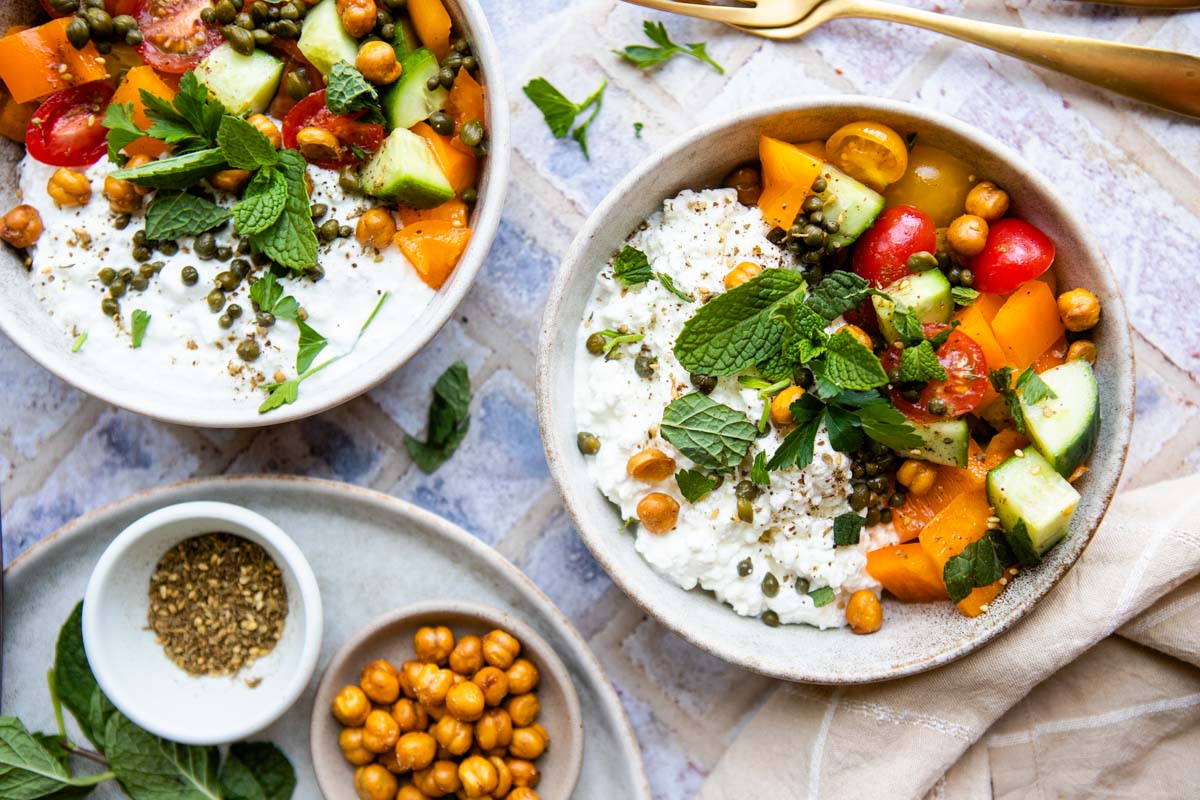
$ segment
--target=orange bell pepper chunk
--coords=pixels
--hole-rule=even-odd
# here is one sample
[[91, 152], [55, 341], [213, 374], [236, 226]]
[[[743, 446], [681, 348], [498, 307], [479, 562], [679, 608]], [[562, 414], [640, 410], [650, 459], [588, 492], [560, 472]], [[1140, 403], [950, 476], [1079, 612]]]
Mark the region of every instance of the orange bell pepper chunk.
[[1005, 296], [992, 293], [984, 293], [978, 297], [971, 307], [979, 310], [986, 322], [990, 325], [1005, 302]]
[[993, 437], [985, 450], [984, 466], [986, 470], [991, 470], [1013, 455], [1015, 451], [1028, 445], [1029, 441], [1028, 437], [1012, 428], [1008, 428], [1000, 431]]
[[950, 558], [958, 555], [970, 544], [985, 536], [988, 530], [988, 519], [993, 513], [983, 489], [962, 493], [933, 518], [920, 533], [919, 539], [922, 546], [941, 572]]
[[762, 169], [763, 189], [758, 205], [767, 223], [786, 229], [791, 226], [804, 200], [811, 192], [811, 185], [821, 174], [824, 163], [795, 145], [762, 135], [759, 141], [759, 152]]
[[1045, 282], [1032, 279], [1009, 296], [992, 321], [992, 330], [1011, 363], [1019, 372], [1029, 366], [1065, 333], [1054, 294]]
[[78, 51], [66, 38], [66, 29], [72, 18], [66, 17], [9, 35], [0, 40], [0, 75], [16, 102], [23, 103], [39, 99], [63, 89], [107, 78], [105, 62], [92, 43]]
[[[111, 101], [114, 104], [131, 104], [133, 108], [133, 119], [139, 128], [146, 131], [152, 123], [147, 114], [139, 91], [144, 89], [150, 94], [171, 102], [178, 92], [169, 85], [150, 66], [140, 66], [129, 70], [115, 92]], [[144, 137], [123, 148], [128, 155], [143, 155], [156, 159], [170, 148], [162, 141], [148, 137]]]
[[397, 246], [414, 267], [422, 281], [435, 290], [441, 287], [457, 265], [471, 238], [471, 229], [463, 227], [456, 227], [452, 223], [440, 220], [429, 220], [402, 228], [395, 236]]
[[988, 605], [997, 598], [1019, 570], [1015, 566], [1009, 568], [1004, 576], [992, 584], [984, 587], [977, 587], [965, 598], [956, 604], [962, 614], [973, 619], [986, 611]]
[[941, 572], [919, 543], [909, 543], [889, 546], [868, 552], [866, 556], [868, 573], [893, 595], [903, 602], [930, 602], [948, 599]]
[[414, 225], [420, 222], [433, 221], [441, 221], [448, 222], [456, 227], [466, 227], [468, 219], [468, 208], [461, 200], [454, 199], [432, 209], [419, 210], [404, 206], [399, 207], [398, 212], [402, 222], [406, 226]]
[[1041, 373], [1065, 363], [1065, 358], [1068, 347], [1068, 344], [1064, 335], [1057, 340], [1041, 355], [1031, 365], [1035, 372]]
[[483, 121], [485, 117], [485, 102], [483, 88], [466, 69], [461, 69], [458, 74], [448, 95], [445, 111], [455, 119], [459, 126], [473, 120]]
[[460, 193], [465, 189], [474, 186], [477, 178], [478, 160], [474, 154], [463, 152], [452, 145], [452, 138], [435, 133], [427, 123], [422, 122], [413, 126], [411, 130], [426, 139], [430, 144], [441, 169], [455, 192]]
[[408, 0], [408, 10], [418, 37], [423, 45], [434, 53], [441, 62], [450, 52], [450, 36], [452, 21], [441, 0]]
[[[997, 340], [983, 309], [978, 306], [978, 302], [959, 311], [955, 317], [960, 323], [958, 330], [978, 344], [984, 353], [988, 371], [999, 369], [1007, 364], [1007, 355]], [[998, 396], [988, 381], [984, 395], [977, 407], [981, 409], [985, 408]]]
[[984, 452], [972, 439], [969, 444], [968, 467], [962, 468], [945, 465], [937, 465], [937, 477], [933, 487], [923, 495], [907, 494], [904, 503], [893, 511], [893, 525], [902, 541], [910, 541], [918, 537], [923, 528], [940, 512], [954, 500], [965, 492], [981, 490], [985, 484], [987, 469]]

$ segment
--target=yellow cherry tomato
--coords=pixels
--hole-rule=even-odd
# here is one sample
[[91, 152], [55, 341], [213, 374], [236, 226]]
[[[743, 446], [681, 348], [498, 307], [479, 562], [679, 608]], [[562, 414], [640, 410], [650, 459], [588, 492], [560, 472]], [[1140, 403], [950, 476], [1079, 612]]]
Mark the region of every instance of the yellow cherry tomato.
[[894, 130], [880, 123], [868, 121], [860, 121], [840, 127], [826, 142], [827, 160], [850, 176], [879, 191], [898, 180], [904, 175], [908, 164], [908, 151], [904, 138]]
[[888, 206], [905, 205], [915, 206], [930, 216], [937, 227], [946, 227], [957, 217], [964, 213], [964, 205], [967, 194], [976, 181], [976, 177], [967, 163], [943, 150], [918, 143], [909, 152], [907, 170], [899, 180], [888, 187], [884, 194]]

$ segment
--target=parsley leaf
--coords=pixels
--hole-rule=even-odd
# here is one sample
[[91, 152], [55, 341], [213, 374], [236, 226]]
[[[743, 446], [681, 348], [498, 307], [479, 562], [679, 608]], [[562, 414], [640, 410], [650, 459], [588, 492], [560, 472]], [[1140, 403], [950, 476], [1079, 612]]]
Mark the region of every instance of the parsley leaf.
[[1016, 389], [1022, 393], [1023, 399], [1026, 404], [1032, 405], [1040, 402], [1048, 397], [1054, 399], [1058, 396], [1032, 368], [1028, 367], [1021, 373], [1016, 382]]
[[633, 125], [635, 136], [638, 140], [642, 138], [642, 132], [644, 128], [644, 123], [640, 122], [634, 122]]
[[750, 472], [750, 479], [753, 484], [761, 486], [769, 485], [770, 480], [765, 453], [760, 451], [755, 457]]
[[858, 307], [871, 293], [870, 285], [866, 280], [851, 272], [839, 270], [831, 273], [813, 288], [812, 293], [804, 303], [828, 322], [844, 313]]
[[659, 272], [654, 274], [658, 279], [665, 289], [684, 302], [689, 303], [694, 302], [694, 298], [684, 292], [677, 287], [672, 277], [668, 274]]
[[108, 148], [108, 157], [111, 162], [123, 166], [126, 160], [120, 151], [125, 147], [146, 135], [133, 118], [133, 103], [120, 104], [114, 103], [108, 106], [102, 121], [103, 126], [109, 130], [106, 136]]
[[613, 263], [614, 278], [625, 286], [633, 286], [645, 283], [654, 278], [654, 273], [651, 268], [649, 261], [645, 253], [627, 244], [615, 257]]
[[466, 436], [470, 425], [469, 405], [471, 398], [471, 388], [467, 365], [462, 361], [458, 361], [449, 367], [438, 379], [433, 390], [434, 397], [429, 411], [427, 441], [422, 442], [410, 436], [405, 436], [405, 446], [418, 468], [427, 473], [432, 473], [450, 458]]
[[697, 392], [691, 392], [676, 399], [665, 408], [661, 428], [662, 435], [685, 456], [704, 469], [719, 470], [731, 469], [742, 461], [756, 437], [757, 429], [744, 415]]
[[[524, 92], [541, 112], [549, 128], [556, 138], [564, 138], [569, 132], [580, 146], [586, 158], [590, 159], [587, 142], [587, 130], [599, 112], [607, 82], [603, 81], [598, 89], [581, 104], [576, 104], [570, 100], [544, 78], [539, 77], [532, 80], [524, 88]], [[577, 117], [589, 108], [593, 108], [591, 115], [572, 132], [572, 128]]]
[[847, 331], [840, 331], [829, 338], [826, 344], [827, 351], [824, 376], [839, 387], [846, 389], [863, 390], [876, 388], [887, 383], [888, 378], [879, 360], [870, 349], [864, 346]]
[[972, 288], [960, 286], [956, 286], [951, 288], [951, 297], [954, 303], [958, 306], [971, 306], [979, 296], [980, 292]]
[[279, 163], [280, 155], [266, 136], [248, 122], [238, 117], [226, 115], [221, 120], [216, 140], [224, 152], [229, 167], [245, 170], [255, 170], [265, 167], [273, 167]]
[[250, 236], [264, 232], [275, 223], [283, 212], [288, 200], [288, 189], [287, 180], [279, 170], [271, 167], [264, 167], [257, 172], [247, 185], [242, 198], [231, 210], [236, 231], [242, 235]]
[[989, 586], [1003, 576], [1005, 568], [997, 551], [992, 537], [986, 535], [965, 547], [961, 553], [950, 558], [946, 563], [943, 570], [943, 578], [952, 602], [956, 603], [967, 597], [974, 588]]
[[689, 470], [683, 469], [676, 473], [675, 479], [681, 493], [685, 499], [694, 504], [708, 495], [717, 484], [717, 480], [704, 474], [697, 470]]
[[88, 334], [86, 331], [79, 334], [74, 340], [69, 351], [76, 354], [82, 347], [88, 338]]
[[814, 607], [819, 608], [830, 604], [837, 598], [833, 588], [826, 586], [811, 591], [807, 594], [813, 601]]
[[833, 522], [833, 537], [835, 546], [855, 545], [859, 543], [861, 531], [865, 522], [864, 518], [853, 512], [847, 512], [836, 517]]
[[856, 409], [856, 415], [864, 432], [869, 438], [894, 450], [900, 452], [921, 447], [924, 441], [916, 434], [915, 429], [903, 414], [894, 408], [888, 401], [881, 398], [867, 403]]
[[136, 349], [140, 348], [144, 338], [146, 330], [151, 319], [151, 315], [142, 309], [136, 309], [132, 312], [131, 319], [131, 327], [132, 347]]
[[295, 151], [287, 150], [279, 152], [279, 169], [286, 179], [287, 195], [283, 211], [275, 222], [264, 231], [252, 237], [252, 244], [275, 262], [297, 272], [302, 272], [316, 265], [318, 244], [311, 213], [308, 194], [304, 181], [306, 163], [302, 155]]
[[267, 312], [280, 319], [298, 319], [299, 303], [293, 296], [284, 296], [282, 286], [273, 272], [267, 270], [263, 277], [253, 282], [250, 286], [250, 297], [260, 310]]
[[333, 65], [328, 77], [326, 103], [329, 110], [335, 114], [344, 115], [365, 112], [360, 119], [365, 122], [383, 123], [385, 121], [380, 104], [380, 99], [376, 88], [366, 81], [361, 72], [347, 62], [341, 61]]
[[705, 43], [692, 43], [682, 46], [671, 41], [663, 23], [646, 20], [643, 26], [646, 36], [659, 47], [632, 45], [614, 53], [631, 63], [639, 69], [647, 70], [669, 61], [673, 57], [680, 54], [689, 56], [710, 65], [720, 74], [724, 75], [724, 68], [707, 55]]
[[154, 240], [172, 240], [187, 236], [195, 236], [218, 227], [226, 222], [231, 216], [230, 211], [205, 198], [182, 192], [158, 192], [147, 209], [145, 229], [147, 238]]
[[803, 469], [812, 462], [816, 435], [823, 418], [824, 404], [807, 392], [793, 403], [790, 408], [797, 427], [792, 430], [776, 450], [766, 465], [769, 470], [787, 469], [793, 466]]
[[831, 445], [837, 452], [855, 452], [864, 445], [864, 436], [860, 429], [860, 424], [854, 412], [830, 405], [825, 409], [825, 423]]
[[222, 103], [211, 96], [207, 88], [200, 83], [193, 72], [188, 71], [181, 76], [178, 94], [170, 101], [140, 89], [140, 97], [147, 116], [152, 122], [146, 134], [171, 145], [177, 155], [210, 148], [216, 143], [219, 128], [226, 111]]
[[299, 343], [296, 366], [297, 373], [303, 373], [309, 369], [316, 358], [325, 348], [328, 343], [327, 339], [303, 321], [297, 320], [299, 331]]
[[929, 341], [922, 341], [918, 346], [908, 347], [901, 351], [900, 378], [901, 382], [915, 382], [944, 381], [947, 377], [947, 371], [940, 363], [933, 347]]

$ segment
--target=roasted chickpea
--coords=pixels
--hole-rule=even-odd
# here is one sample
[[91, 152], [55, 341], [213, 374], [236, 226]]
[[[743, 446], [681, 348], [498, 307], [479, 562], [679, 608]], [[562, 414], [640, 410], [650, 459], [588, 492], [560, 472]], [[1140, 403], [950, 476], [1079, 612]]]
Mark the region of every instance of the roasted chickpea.
[[439, 745], [452, 755], [457, 756], [464, 754], [469, 750], [474, 740], [474, 730], [471, 724], [456, 719], [448, 714], [438, 721], [433, 731], [433, 736]]
[[965, 209], [967, 214], [977, 216], [988, 222], [993, 222], [1003, 217], [1008, 210], [1010, 201], [1008, 194], [991, 181], [983, 181], [976, 185], [968, 192], [965, 202]]
[[440, 797], [457, 792], [461, 788], [456, 763], [449, 760], [439, 760], [424, 770], [415, 772], [412, 779], [413, 785], [430, 797]]
[[497, 784], [492, 793], [492, 797], [497, 798], [502, 798], [509, 793], [513, 785], [513, 780], [511, 771], [504, 759], [498, 756], [488, 756], [488, 760], [496, 770], [497, 776]]
[[400, 736], [399, 726], [388, 712], [376, 709], [370, 712], [363, 726], [362, 743], [365, 748], [375, 753], [382, 753], [395, 747]]
[[[130, 181], [120, 180], [109, 175], [105, 177], [103, 192], [104, 196], [109, 202], [110, 210], [117, 214], [129, 214], [140, 210], [142, 206], [142, 199], [153, 190], [147, 187], [142, 187]], [[126, 163], [125, 168], [132, 169], [148, 163], [152, 160], [144, 155], [136, 155], [129, 158]]]
[[862, 589], [852, 595], [846, 607], [846, 619], [853, 632], [857, 634], [869, 634], [878, 631], [882, 624], [883, 611], [879, 600], [870, 590]]
[[341, 145], [336, 135], [319, 127], [311, 126], [301, 129], [296, 135], [296, 144], [300, 152], [308, 161], [331, 161], [336, 160], [340, 157]]
[[429, 733], [420, 731], [406, 733], [400, 737], [394, 748], [398, 763], [403, 770], [422, 770], [432, 764], [436, 755], [437, 743]]
[[339, 722], [348, 727], [358, 727], [364, 724], [371, 710], [371, 704], [363, 690], [357, 686], [350, 685], [343, 688], [335, 697], [332, 704], [332, 713]]
[[423, 670], [425, 665], [419, 661], [414, 660], [404, 662], [398, 672], [399, 684], [404, 695], [410, 699], [416, 699], [416, 682]]
[[411, 783], [400, 787], [395, 800], [430, 800], [431, 796], [425, 793]]
[[476, 684], [464, 679], [464, 681], [452, 687], [446, 695], [446, 708], [448, 713], [456, 719], [466, 722], [474, 722], [482, 716], [485, 705], [485, 698], [482, 689]]
[[391, 712], [392, 716], [396, 721], [402, 734], [414, 731], [425, 730], [428, 726], [428, 716], [426, 711], [422, 706], [407, 698], [400, 698], [392, 707]]
[[513, 721], [508, 711], [501, 709], [488, 709], [476, 724], [474, 730], [476, 743], [482, 750], [487, 751], [508, 747], [511, 741], [513, 728]]
[[528, 660], [523, 658], [518, 658], [506, 672], [509, 680], [509, 692], [514, 695], [522, 695], [532, 692], [538, 685], [540, 681], [540, 673], [536, 666]]
[[407, 771], [401, 767], [397, 758], [395, 750], [393, 749], [380, 754], [376, 758], [376, 762], [393, 774], [402, 774]]
[[377, 249], [385, 249], [393, 240], [397, 230], [394, 218], [388, 209], [380, 207], [376, 207], [365, 212], [359, 219], [356, 226], [356, 238], [360, 245], [373, 247]]
[[724, 278], [724, 285], [727, 290], [731, 290], [751, 280], [762, 272], [762, 267], [752, 262], [743, 262], [726, 274]]
[[640, 500], [637, 506], [638, 519], [646, 530], [653, 534], [665, 534], [674, 528], [677, 521], [680, 507], [678, 502], [670, 496], [659, 492], [655, 492], [647, 495]]
[[460, 638], [450, 655], [449, 662], [450, 668], [459, 674], [469, 677], [474, 675], [484, 664], [482, 648], [482, 641], [479, 636], [469, 635]]
[[444, 704], [441, 705], [425, 707], [425, 710], [429, 719], [435, 723], [448, 714], [448, 712]]
[[782, 428], [794, 425], [795, 421], [791, 411], [791, 405], [797, 401], [804, 393], [804, 389], [798, 386], [793, 385], [779, 392], [772, 400], [770, 410], [770, 419], [777, 428]]
[[356, 39], [360, 39], [368, 35], [375, 27], [377, 23], [377, 8], [375, 0], [337, 0], [336, 6], [342, 25], [349, 34]]
[[356, 793], [361, 800], [394, 800], [398, 789], [398, 782], [395, 776], [382, 766], [377, 763], [357, 768], [354, 775], [354, 782]]
[[869, 350], [873, 349], [873, 343], [871, 337], [859, 326], [852, 324], [845, 324], [838, 328], [834, 333], [847, 333]]
[[282, 137], [281, 132], [273, 120], [263, 114], [253, 114], [246, 120], [268, 139], [274, 148], [279, 149], [282, 145]]
[[1083, 360], [1089, 363], [1094, 364], [1098, 356], [1097, 348], [1093, 342], [1086, 340], [1078, 340], [1069, 346], [1066, 356], [1066, 361]]
[[29, 205], [18, 205], [5, 214], [0, 221], [0, 237], [15, 248], [26, 248], [36, 244], [44, 230], [43, 222], [37, 209]]
[[763, 191], [761, 171], [754, 167], [746, 166], [735, 170], [726, 177], [723, 184], [726, 188], [732, 188], [737, 191], [738, 201], [742, 204], [748, 206], [756, 206]]
[[549, 737], [544, 727], [536, 723], [532, 725], [514, 729], [509, 751], [513, 757], [530, 760], [535, 760], [543, 754], [549, 743]]
[[208, 179], [213, 188], [223, 192], [235, 193], [241, 190], [248, 182], [251, 176], [250, 171], [239, 169], [226, 169], [213, 174]]
[[388, 670], [377, 663], [369, 664], [364, 670], [360, 679], [360, 686], [369, 699], [376, 703], [383, 704], [390, 704], [395, 702], [400, 694], [400, 688], [398, 676], [395, 669]]
[[653, 483], [660, 482], [674, 475], [676, 464], [675, 460], [659, 449], [650, 447], [635, 454], [627, 461], [627, 474], [636, 480]]
[[455, 641], [452, 631], [447, 626], [427, 627], [419, 628], [414, 637], [414, 646], [417, 657], [423, 661], [441, 666], [447, 664], [450, 654], [454, 650]]
[[83, 174], [77, 171], [65, 168], [59, 168], [53, 174], [47, 183], [47, 192], [59, 207], [73, 207], [85, 205], [90, 201], [92, 192], [89, 179]]
[[508, 794], [506, 800], [541, 800], [539, 795], [531, 788], [525, 787], [518, 787]]
[[540, 701], [536, 694], [531, 693], [510, 697], [505, 704], [505, 710], [509, 713], [513, 725], [520, 727], [525, 727], [533, 724], [540, 712]]
[[375, 760], [376, 755], [362, 746], [362, 728], [344, 728], [339, 735], [339, 745], [347, 761], [356, 766], [363, 766]]
[[450, 670], [440, 669], [432, 663], [427, 663], [415, 685], [418, 700], [428, 709], [434, 707], [444, 705], [446, 696], [453, 683], [453, 674]]
[[905, 486], [914, 496], [920, 496], [929, 492], [936, 482], [938, 474], [936, 468], [926, 461], [914, 459], [907, 459], [897, 471], [896, 477], [899, 483]]
[[540, 781], [540, 770], [530, 761], [524, 759], [508, 758], [506, 762], [512, 775], [514, 787], [523, 788], [532, 788], [537, 786]]
[[481, 798], [495, 790], [498, 783], [498, 776], [495, 766], [487, 759], [481, 756], [471, 756], [462, 761], [458, 768], [458, 775], [463, 791], [468, 798]]
[[960, 256], [969, 257], [979, 254], [986, 246], [989, 230], [988, 222], [978, 215], [965, 214], [954, 219], [949, 226], [946, 233], [947, 242], [952, 250]]
[[357, 55], [355, 65], [369, 83], [380, 85], [387, 85], [395, 82], [400, 77], [402, 70], [392, 46], [382, 41], [373, 41], [362, 44]]
[[521, 645], [517, 639], [505, 631], [496, 629], [485, 635], [483, 641], [483, 653], [485, 661], [490, 665], [502, 669], [508, 669], [520, 653]]
[[1089, 330], [1098, 324], [1101, 314], [1101, 304], [1096, 295], [1087, 289], [1078, 288], [1062, 293], [1058, 298], [1058, 305], [1060, 316], [1064, 325], [1069, 331], [1078, 332]]

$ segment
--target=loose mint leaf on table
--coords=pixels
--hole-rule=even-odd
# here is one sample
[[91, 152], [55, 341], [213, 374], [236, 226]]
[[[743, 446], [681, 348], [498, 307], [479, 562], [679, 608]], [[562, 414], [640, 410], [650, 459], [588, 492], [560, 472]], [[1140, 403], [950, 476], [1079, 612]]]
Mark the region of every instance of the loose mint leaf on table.
[[991, 536], [985, 536], [966, 546], [961, 553], [950, 558], [944, 566], [943, 576], [951, 601], [956, 603], [967, 597], [974, 588], [989, 586], [1003, 576], [1005, 569]]
[[146, 135], [133, 118], [133, 103], [117, 104], [109, 104], [102, 122], [103, 126], [108, 130], [106, 137], [108, 148], [108, 157], [110, 161], [119, 165], [124, 165], [126, 158], [119, 152], [125, 147]]
[[157, 192], [146, 211], [146, 237], [152, 240], [172, 240], [187, 236], [195, 236], [218, 227], [231, 218], [231, 212], [208, 199], [183, 192]]
[[220, 121], [217, 137], [217, 141], [225, 154], [229, 167], [245, 170], [255, 170], [265, 167], [273, 167], [279, 163], [279, 153], [264, 134], [244, 119], [226, 114]]
[[288, 187], [287, 180], [281, 172], [271, 167], [266, 167], [259, 170], [247, 185], [242, 199], [231, 209], [235, 228], [239, 234], [250, 236], [264, 232], [276, 222], [284, 211], [288, 198]]
[[467, 434], [470, 423], [469, 405], [471, 400], [471, 386], [467, 365], [460, 360], [449, 367], [438, 379], [433, 390], [434, 398], [430, 407], [427, 428], [427, 439], [424, 443], [410, 436], [405, 437], [406, 448], [416, 464], [423, 472], [432, 473], [451, 457]]
[[944, 381], [947, 377], [947, 371], [940, 363], [932, 345], [929, 341], [922, 341], [918, 346], [908, 347], [901, 351], [900, 378], [902, 382], [915, 382]]
[[854, 545], [859, 543], [861, 531], [865, 522], [864, 518], [853, 512], [847, 512], [833, 519], [833, 537], [835, 546], [841, 546]]
[[106, 746], [104, 754], [123, 789], [134, 800], [219, 800], [223, 797], [218, 778], [219, 751], [217, 747], [186, 746], [166, 741], [142, 729], [122, 714], [116, 713], [109, 718], [105, 736]]
[[846, 331], [840, 331], [830, 337], [826, 343], [827, 352], [825, 364], [824, 377], [843, 389], [862, 390], [872, 389], [886, 384], [889, 380], [877, 356]]
[[1016, 382], [1016, 389], [1020, 391], [1026, 403], [1035, 405], [1048, 397], [1054, 399], [1058, 396], [1030, 366], [1020, 374]]
[[825, 586], [811, 591], [807, 594], [812, 600], [815, 607], [819, 608], [830, 604], [836, 599], [836, 595], [831, 587]]
[[870, 438], [891, 449], [900, 452], [921, 447], [923, 442], [908, 419], [886, 400], [878, 399], [861, 405], [855, 411], [863, 432]]
[[757, 435], [757, 429], [744, 415], [697, 392], [691, 392], [676, 399], [665, 408], [660, 429], [664, 437], [684, 455], [703, 469], [718, 470], [731, 469], [741, 462]]
[[224, 800], [288, 800], [292, 795], [296, 786], [295, 770], [285, 755], [273, 744], [265, 742], [243, 742], [232, 745], [220, 770], [219, 781], [224, 794]]
[[123, 168], [112, 173], [113, 178], [132, 182], [142, 186], [158, 189], [187, 189], [226, 166], [224, 152], [219, 148], [209, 148], [181, 155], [177, 155], [155, 161], [133, 168]]
[[[586, 158], [590, 158], [587, 141], [587, 130], [600, 111], [607, 80], [603, 81], [597, 90], [581, 104], [576, 104], [570, 100], [544, 78], [539, 77], [532, 80], [523, 88], [524, 92], [541, 112], [549, 128], [556, 138], [564, 138], [569, 132], [580, 146]], [[591, 115], [572, 131], [576, 118], [590, 107], [594, 108]]]
[[724, 68], [707, 55], [705, 43], [691, 43], [684, 45], [678, 45], [671, 40], [663, 23], [646, 20], [643, 27], [646, 36], [659, 47], [632, 45], [613, 52], [640, 69], [648, 70], [666, 62], [677, 55], [686, 55], [708, 64], [720, 74], [724, 74]]
[[287, 197], [283, 211], [275, 222], [264, 231], [251, 237], [252, 244], [275, 262], [296, 272], [302, 272], [316, 266], [318, 244], [304, 180], [306, 162], [298, 152], [287, 150], [279, 152], [279, 168], [287, 182]]
[[384, 123], [384, 119], [377, 90], [365, 79], [360, 71], [347, 62], [343, 61], [333, 65], [328, 77], [326, 103], [329, 110], [335, 114], [346, 115], [358, 112], [366, 112], [360, 119], [364, 122]]
[[623, 285], [628, 286], [640, 285], [647, 282], [655, 277], [645, 253], [627, 244], [615, 257], [613, 263], [614, 278]]
[[297, 320], [299, 331], [299, 343], [296, 366], [297, 373], [301, 374], [307, 371], [320, 353], [324, 350], [328, 343], [327, 339], [303, 321]]
[[683, 469], [676, 473], [675, 479], [681, 493], [685, 499], [694, 504], [708, 495], [717, 484], [717, 480], [695, 470], [689, 470]]
[[149, 323], [151, 319], [151, 315], [143, 309], [136, 309], [132, 312], [131, 319], [131, 336], [133, 349], [139, 349], [142, 343]]
[[77, 777], [72, 777], [57, 755], [29, 732], [21, 721], [12, 716], [0, 716], [0, 797], [34, 800], [64, 800], [86, 796], [95, 785], [111, 778], [113, 774], [109, 772]]
[[811, 294], [804, 303], [828, 322], [850, 310], [857, 308], [871, 293], [870, 285], [866, 280], [851, 272], [839, 270], [832, 272], [813, 288]]
[[958, 306], [971, 306], [979, 296], [980, 292], [971, 288], [959, 286], [951, 288], [951, 297], [954, 303]]

